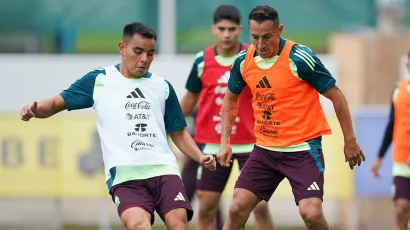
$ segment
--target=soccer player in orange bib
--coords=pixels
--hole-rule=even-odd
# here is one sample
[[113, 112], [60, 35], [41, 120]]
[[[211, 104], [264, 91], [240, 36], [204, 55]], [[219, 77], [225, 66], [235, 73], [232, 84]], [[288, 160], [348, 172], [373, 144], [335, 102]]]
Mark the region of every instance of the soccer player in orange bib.
[[[195, 135], [194, 139], [204, 154], [216, 155], [218, 151], [222, 132], [220, 118], [221, 105], [228, 85], [231, 67], [238, 53], [247, 48], [248, 44], [242, 44], [238, 39], [241, 32], [240, 22], [241, 18], [240, 12], [234, 5], [220, 5], [214, 12], [213, 19], [212, 32], [217, 43], [198, 53], [187, 82], [186, 87], [187, 91], [181, 102], [181, 107], [184, 115], [189, 115], [197, 104], [198, 108], [195, 124]], [[232, 171], [232, 167], [223, 167], [217, 165], [217, 172], [209, 173], [198, 166], [197, 162], [187, 159], [182, 176], [188, 194], [192, 195], [193, 186], [189, 178], [197, 178], [196, 186], [199, 204], [197, 230], [215, 229], [215, 218], [218, 214], [219, 201]], [[231, 141], [233, 150], [233, 158], [238, 161], [239, 169], [241, 169], [249, 157], [255, 142], [255, 136], [253, 130], [254, 119], [252, 105], [252, 94], [250, 88], [246, 87], [240, 97], [240, 109], [234, 125]], [[261, 202], [254, 210], [255, 230], [273, 230], [273, 222], [266, 202]], [[222, 229], [222, 221], [219, 225], [217, 217], [217, 230]]]
[[305, 46], [293, 42], [280, 37], [284, 27], [280, 23], [277, 11], [269, 6], [257, 6], [250, 12], [248, 24], [252, 41], [252, 45], [245, 51], [239, 53], [233, 65], [228, 85], [228, 89], [222, 104], [222, 126], [221, 145], [217, 156], [221, 165], [228, 167], [232, 161], [232, 150], [230, 142], [230, 137], [238, 109], [238, 98], [245, 86], [249, 86], [253, 95], [253, 107], [254, 111], [256, 144], [240, 174], [235, 186], [233, 199], [230, 205], [228, 218], [224, 226], [224, 230], [237, 229], [243, 229], [252, 209], [262, 200], [268, 201], [284, 177], [289, 180], [296, 203], [299, 207], [300, 213], [308, 229], [323, 230], [330, 229], [323, 214], [322, 208], [324, 177], [324, 164], [321, 141], [323, 135], [332, 134], [328, 124], [319, 99], [319, 93], [331, 100], [343, 132], [345, 145], [344, 152], [351, 169], [356, 165], [360, 165], [365, 156], [356, 141], [349, 109], [347, 102], [342, 92], [335, 84], [335, 80], [312, 51]]
[[[383, 142], [380, 148], [377, 159], [372, 166], [372, 172], [376, 177], [380, 177], [379, 170], [381, 166], [382, 160], [393, 139], [393, 173], [394, 199], [396, 215], [396, 230], [406, 230], [407, 228], [410, 217], [410, 134], [410, 78], [406, 78], [397, 84], [393, 92], [392, 98], [392, 102], [389, 121], [385, 131]], [[406, 66], [410, 71], [410, 52], [408, 55], [409, 60]]]

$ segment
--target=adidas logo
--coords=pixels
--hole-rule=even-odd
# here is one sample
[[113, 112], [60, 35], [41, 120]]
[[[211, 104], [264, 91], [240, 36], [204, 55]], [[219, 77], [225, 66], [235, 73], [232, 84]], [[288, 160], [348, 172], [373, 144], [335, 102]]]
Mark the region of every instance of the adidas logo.
[[230, 71], [225, 72], [218, 80], [217, 83], [220, 84], [227, 84], [229, 80], [230, 76]]
[[118, 207], [120, 203], [120, 200], [118, 196], [115, 196], [115, 205]]
[[135, 90], [130, 93], [127, 97], [128, 98], [145, 98], [145, 97], [142, 93], [139, 88], [136, 88]]
[[175, 197], [174, 201], [186, 201], [181, 192], [180, 191], [176, 197]]
[[320, 189], [316, 182], [313, 182], [307, 190], [320, 190]]
[[260, 83], [256, 85], [256, 88], [272, 88], [266, 76], [265, 76], [262, 78], [263, 79], [258, 82]]

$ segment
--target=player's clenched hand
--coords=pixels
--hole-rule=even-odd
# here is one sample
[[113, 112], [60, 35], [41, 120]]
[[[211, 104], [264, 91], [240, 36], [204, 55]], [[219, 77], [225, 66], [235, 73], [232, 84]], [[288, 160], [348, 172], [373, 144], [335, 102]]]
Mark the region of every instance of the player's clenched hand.
[[32, 104], [27, 105], [22, 108], [21, 113], [21, 119], [24, 121], [28, 121], [33, 117], [35, 117], [35, 113], [37, 110], [37, 102], [33, 102]]
[[357, 144], [356, 139], [351, 139], [353, 140], [346, 141], [345, 144], [344, 148], [345, 158], [345, 162], [349, 162], [349, 165], [352, 170], [356, 165], [360, 166], [362, 161], [365, 161], [365, 156], [361, 149], [359, 145]]
[[205, 155], [201, 156], [200, 160], [200, 164], [204, 167], [205, 167], [211, 171], [215, 171], [216, 169], [216, 163], [215, 158], [211, 155]]
[[218, 151], [217, 158], [220, 165], [224, 167], [229, 167], [232, 162], [232, 149], [230, 145], [221, 145]]

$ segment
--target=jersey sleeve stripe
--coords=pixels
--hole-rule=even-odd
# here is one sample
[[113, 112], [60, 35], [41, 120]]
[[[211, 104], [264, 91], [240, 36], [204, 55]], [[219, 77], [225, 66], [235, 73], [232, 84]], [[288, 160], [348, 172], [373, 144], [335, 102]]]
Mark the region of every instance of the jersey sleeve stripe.
[[238, 58], [246, 54], [247, 50], [247, 49], [244, 50], [238, 53], [236, 58]]
[[99, 73], [95, 79], [95, 81], [93, 93], [93, 100], [96, 101], [98, 100], [101, 94], [101, 92], [105, 84], [106, 79], [106, 75], [101, 73], [100, 75]]
[[297, 51], [299, 51], [304, 54], [305, 54], [308, 59], [313, 63], [317, 63], [316, 62], [312, 56], [308, 53], [305, 51], [301, 49], [297, 49]]
[[294, 53], [296, 54], [294, 55], [298, 57], [305, 62], [312, 70], [313, 71], [314, 71], [314, 67], [313, 64], [312, 64], [303, 56], [298, 53]]
[[204, 51], [201, 51], [197, 53], [194, 59], [197, 59], [204, 56]]
[[165, 99], [168, 99], [169, 95], [169, 84], [166, 80], [165, 82]]

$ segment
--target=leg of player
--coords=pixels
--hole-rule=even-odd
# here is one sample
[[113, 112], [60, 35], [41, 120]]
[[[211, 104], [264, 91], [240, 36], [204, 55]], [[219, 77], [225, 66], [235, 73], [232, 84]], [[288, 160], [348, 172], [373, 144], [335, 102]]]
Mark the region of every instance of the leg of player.
[[[197, 224], [196, 229], [199, 230], [211, 230], [215, 229], [216, 219], [219, 207], [219, 202], [221, 197], [221, 193], [212, 191], [198, 190], [197, 194], [198, 194], [199, 207], [198, 214]], [[210, 173], [214, 173], [216, 172], [212, 172]]]
[[[253, 211], [253, 212], [255, 219], [255, 230], [272, 230], [274, 229], [273, 220], [270, 213], [269, 209], [268, 204], [266, 201], [262, 200], [262, 201], [258, 203]], [[240, 154], [236, 154], [235, 157], [238, 161], [240, 170], [243, 168], [246, 162], [249, 158], [249, 153], [242, 153]]]
[[253, 212], [255, 219], [255, 230], [273, 230], [274, 228], [273, 220], [270, 213], [268, 204], [267, 202], [262, 200], [262, 201], [258, 203], [253, 211]]
[[396, 218], [396, 230], [407, 230], [408, 223], [410, 218], [410, 178], [399, 176], [394, 176], [394, 180], [393, 178], [395, 190], [394, 199]]
[[139, 229], [146, 230], [150, 230], [151, 226], [154, 222], [154, 218], [155, 206], [154, 197], [150, 193], [149, 189], [145, 185], [145, 180], [135, 180], [121, 183], [113, 186], [111, 190], [112, 197], [112, 201], [116, 204], [118, 213], [122, 222], [127, 229], [128, 230], [134, 230]]
[[189, 229], [188, 222], [187, 213], [185, 208], [179, 208], [169, 211], [165, 216], [164, 221], [166, 225], [168, 230], [187, 230]]
[[409, 222], [410, 214], [410, 200], [404, 199], [399, 198], [394, 201], [395, 205], [396, 217], [396, 230], [405, 230], [409, 229], [407, 227]]
[[[230, 205], [228, 218], [224, 226], [224, 230], [235, 230], [244, 229], [247, 221], [251, 212], [260, 201], [261, 200], [268, 202], [270, 198], [280, 183], [284, 179], [284, 175], [278, 171], [278, 164], [275, 157], [275, 152], [270, 151], [257, 146], [256, 145], [243, 167], [237, 181], [236, 181], [233, 198]], [[273, 228], [273, 224], [268, 228], [266, 229]], [[266, 214], [267, 210], [264, 211]]]
[[322, 211], [322, 201], [320, 198], [312, 197], [313, 198], [308, 198], [300, 200], [299, 203], [299, 211], [306, 225], [309, 230], [328, 230], [330, 229]]
[[230, 205], [229, 210], [229, 214], [224, 226], [224, 230], [236, 230], [245, 229], [245, 225], [252, 211], [261, 199], [255, 195], [255, 194], [245, 189], [239, 188], [235, 188], [234, 191], [233, 198]]
[[221, 208], [219, 207], [217, 212], [216, 219], [216, 230], [223, 230], [223, 221]]
[[312, 142], [311, 146], [311, 150], [290, 153], [286, 152], [278, 152], [280, 158], [284, 159], [280, 169], [281, 171], [289, 181], [295, 198], [295, 202], [299, 205], [299, 212], [309, 230], [329, 230], [329, 227], [323, 213], [322, 206], [323, 198], [324, 174], [325, 164], [322, 151], [320, 145]]
[[121, 215], [121, 220], [124, 225], [127, 229], [128, 230], [151, 230], [151, 216], [148, 212], [143, 209], [139, 207], [133, 207], [126, 209]]
[[166, 175], [156, 178], [150, 185], [151, 190], [154, 194], [155, 202], [155, 209], [161, 218], [165, 223], [168, 230], [189, 230], [188, 221], [192, 220], [193, 213], [192, 208], [186, 194], [182, 181], [179, 176], [173, 175]]
[[232, 165], [229, 167], [221, 167], [217, 162], [217, 167], [215, 172], [200, 168], [198, 171], [197, 190], [199, 204], [198, 217], [198, 223], [196, 227], [197, 230], [211, 230], [215, 229], [215, 218], [218, 212], [221, 195], [225, 187], [230, 175], [232, 169]]

